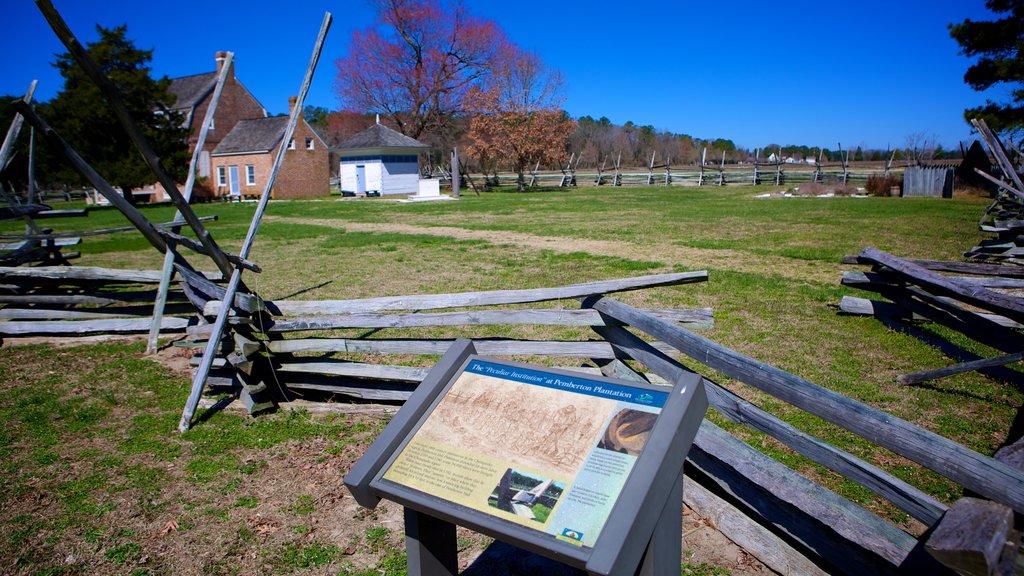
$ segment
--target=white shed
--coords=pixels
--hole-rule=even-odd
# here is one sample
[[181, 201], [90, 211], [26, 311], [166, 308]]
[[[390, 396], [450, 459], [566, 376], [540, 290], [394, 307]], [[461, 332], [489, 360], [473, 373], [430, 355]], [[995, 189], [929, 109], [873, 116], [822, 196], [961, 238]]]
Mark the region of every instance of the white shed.
[[374, 193], [384, 195], [408, 195], [417, 194], [419, 190], [419, 152], [429, 146], [380, 124], [378, 118], [378, 123], [340, 143], [337, 148], [340, 159], [340, 182], [342, 192], [359, 195]]

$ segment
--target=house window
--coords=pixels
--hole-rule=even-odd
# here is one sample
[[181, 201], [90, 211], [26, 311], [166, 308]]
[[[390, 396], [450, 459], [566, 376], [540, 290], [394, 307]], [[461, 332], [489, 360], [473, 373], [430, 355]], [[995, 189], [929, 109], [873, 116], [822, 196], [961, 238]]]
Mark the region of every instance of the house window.
[[254, 165], [250, 164], [246, 166], [246, 184], [249, 186], [254, 186], [256, 182], [255, 181], [255, 174]]
[[224, 166], [217, 166], [217, 172], [218, 186], [226, 186], [226, 170]]
[[306, 149], [309, 150], [314, 150], [314, 142], [312, 138], [306, 138], [305, 141]]
[[295, 150], [295, 142], [294, 138], [289, 141], [287, 149], [290, 150]]
[[212, 131], [215, 127], [215, 122], [214, 118], [211, 118], [208, 126], [208, 130]]

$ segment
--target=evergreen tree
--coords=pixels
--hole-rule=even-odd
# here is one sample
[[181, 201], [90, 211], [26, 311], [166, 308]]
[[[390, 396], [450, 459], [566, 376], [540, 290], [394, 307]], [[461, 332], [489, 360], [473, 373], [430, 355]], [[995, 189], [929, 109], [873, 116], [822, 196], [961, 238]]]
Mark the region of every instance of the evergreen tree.
[[[76, 63], [69, 53], [62, 53], [54, 64], [64, 79], [64, 86], [54, 99], [41, 108], [41, 113], [75, 150], [98, 172], [113, 185], [120, 187], [126, 198], [132, 200], [131, 189], [155, 182], [157, 176], [151, 172], [99, 89]], [[139, 50], [127, 37], [127, 27], [123, 25], [112, 29], [96, 26], [101, 38], [87, 45], [87, 52], [116, 87], [135, 122], [161, 160], [164, 170], [179, 182], [185, 181], [189, 159], [187, 132], [181, 114], [168, 110], [175, 98], [169, 91], [170, 81], [166, 76], [158, 80], [151, 78], [152, 50]], [[55, 172], [46, 179], [73, 184], [85, 184], [79, 174], [65, 165], [50, 164], [49, 168]]]
[[992, 11], [1006, 17], [993, 21], [974, 22], [969, 19], [949, 27], [951, 36], [960, 44], [962, 54], [971, 58], [978, 57], [977, 62], [970, 66], [964, 76], [964, 81], [976, 91], [983, 91], [1000, 84], [1005, 84], [1015, 87], [1011, 92], [1011, 101], [1007, 103], [998, 103], [988, 100], [985, 105], [965, 110], [965, 119], [982, 118], [996, 132], [1016, 132], [1024, 129], [1024, 54], [1020, 51], [1024, 45], [1024, 0], [986, 0], [986, 6]]

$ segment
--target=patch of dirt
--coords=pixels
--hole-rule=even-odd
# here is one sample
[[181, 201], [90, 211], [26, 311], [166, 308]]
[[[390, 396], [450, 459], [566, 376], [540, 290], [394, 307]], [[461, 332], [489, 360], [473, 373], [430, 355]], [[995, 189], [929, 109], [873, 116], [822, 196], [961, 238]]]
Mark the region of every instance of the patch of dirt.
[[[402, 508], [396, 504], [384, 501], [373, 511], [360, 508], [340, 480], [362, 455], [373, 439], [368, 438], [348, 446], [339, 454], [327, 455], [328, 439], [322, 439], [300, 446], [277, 447], [268, 455], [253, 453], [248, 462], [262, 467], [259, 482], [260, 505], [240, 520], [259, 536], [260, 547], [279, 546], [289, 538], [274, 537], [275, 533], [309, 529], [303, 536], [311, 541], [326, 541], [342, 548], [347, 555], [345, 561], [357, 567], [372, 567], [380, 559], [382, 548], [404, 549]], [[724, 568], [737, 576], [762, 576], [774, 573], [730, 540], [709, 521], [687, 507], [683, 519], [683, 547], [686, 561]], [[460, 571], [467, 570], [467, 576], [507, 576], [527, 574], [547, 575], [564, 573], [551, 562], [520, 550], [498, 544], [492, 549], [493, 540], [460, 527], [458, 531]], [[183, 375], [191, 374], [188, 364], [189, 350], [181, 363], [181, 348], [167, 348], [158, 353], [156, 360]], [[317, 510], [308, 516], [308, 524], [296, 524], [285, 511], [294, 504], [296, 493], [308, 496]], [[349, 408], [344, 405], [298, 401], [282, 407], [321, 413], [345, 413]], [[165, 546], [167, 555], [181, 554], [185, 556], [211, 553], [196, 551], [196, 535], [187, 542], [169, 541]], [[361, 405], [357, 407], [361, 414], [346, 416], [350, 418], [380, 418], [382, 414], [395, 412], [394, 406]], [[386, 542], [368, 546], [365, 542], [366, 530], [377, 527], [388, 528]], [[252, 557], [240, 559], [244, 565], [258, 573], [272, 567], [259, 565], [254, 551]], [[240, 402], [232, 402], [223, 409], [235, 411], [245, 410]], [[208, 558], [204, 570], [211, 566]]]
[[706, 249], [660, 244], [641, 244], [619, 241], [540, 236], [535, 234], [504, 231], [473, 230], [447, 226], [422, 226], [392, 223], [361, 223], [330, 219], [309, 219], [267, 216], [265, 220], [285, 223], [308, 224], [361, 232], [385, 232], [405, 234], [420, 234], [451, 237], [460, 240], [482, 240], [496, 244], [506, 244], [540, 250], [548, 250], [558, 253], [582, 252], [604, 256], [613, 256], [627, 259], [663, 262], [669, 266], [677, 264], [693, 268], [707, 268], [722, 267], [733, 271], [763, 274], [767, 270], [786, 278], [833, 284], [842, 271], [839, 264], [829, 265], [815, 262], [813, 267], [804, 262], [796, 267], [792, 259], [762, 255], [752, 255], [728, 249]]

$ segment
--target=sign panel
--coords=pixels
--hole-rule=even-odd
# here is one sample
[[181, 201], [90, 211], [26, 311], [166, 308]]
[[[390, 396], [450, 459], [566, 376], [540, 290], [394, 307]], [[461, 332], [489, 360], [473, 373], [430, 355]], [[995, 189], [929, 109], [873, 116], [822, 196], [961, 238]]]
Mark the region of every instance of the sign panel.
[[593, 547], [670, 393], [668, 389], [509, 363], [473, 356], [439, 396], [413, 432], [377, 477], [477, 512], [538, 531], [550, 537], [586, 548]]

